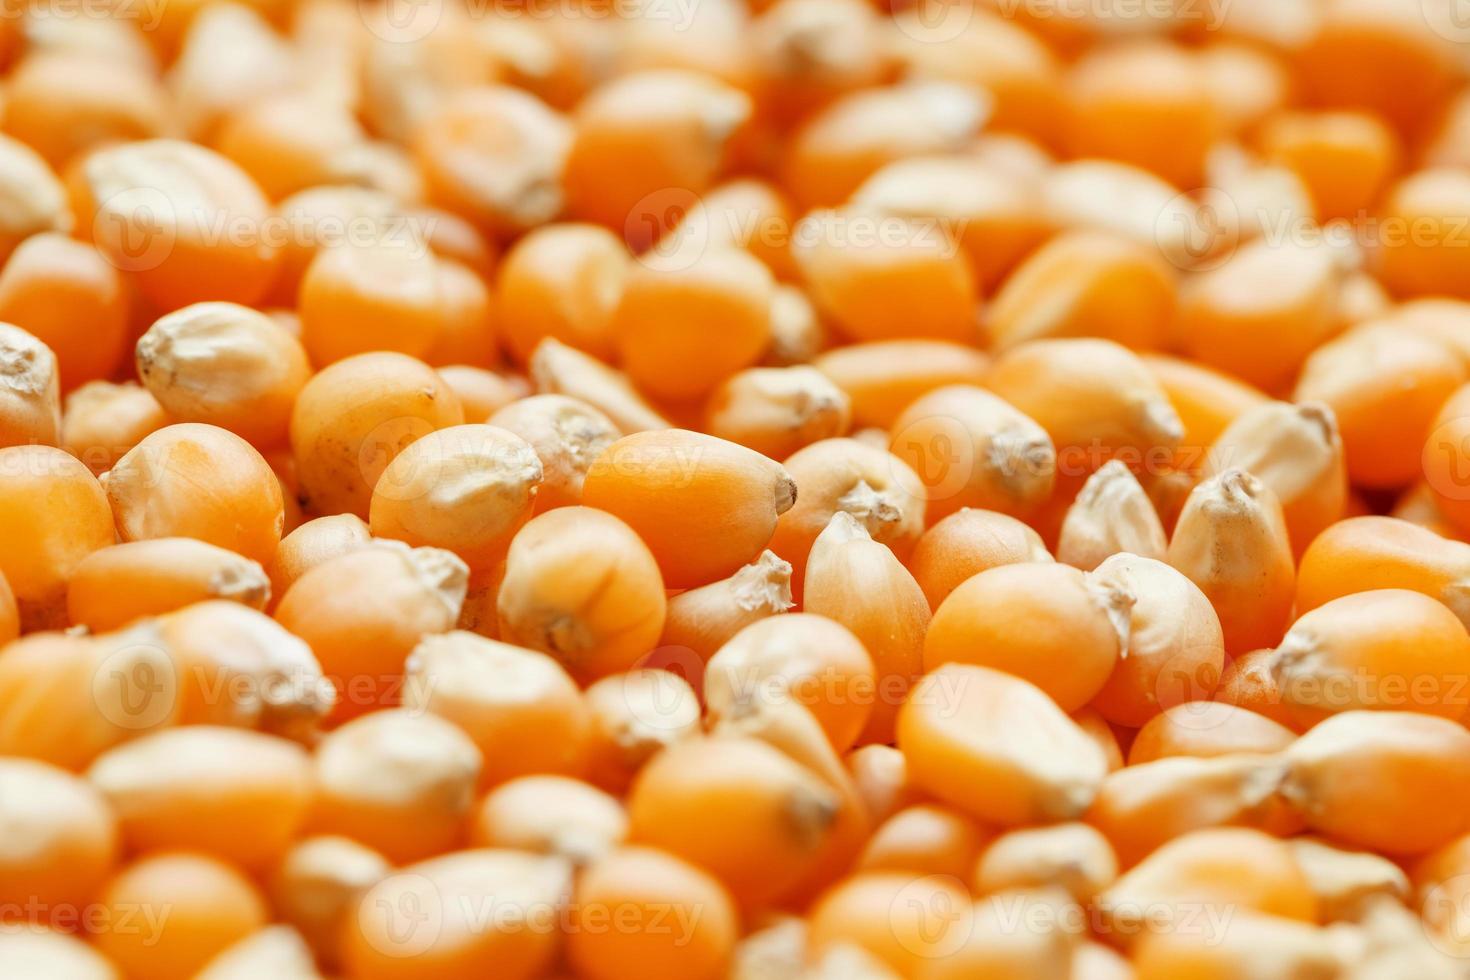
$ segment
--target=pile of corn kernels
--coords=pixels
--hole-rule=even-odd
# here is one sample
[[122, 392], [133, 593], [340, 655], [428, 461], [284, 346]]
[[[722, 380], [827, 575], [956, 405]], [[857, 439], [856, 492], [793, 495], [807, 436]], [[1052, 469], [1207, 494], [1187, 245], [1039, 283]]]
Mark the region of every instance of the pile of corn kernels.
[[1470, 972], [1470, 22], [1457, 0], [8, 0], [0, 7], [0, 979], [49, 980], [1465, 980]]

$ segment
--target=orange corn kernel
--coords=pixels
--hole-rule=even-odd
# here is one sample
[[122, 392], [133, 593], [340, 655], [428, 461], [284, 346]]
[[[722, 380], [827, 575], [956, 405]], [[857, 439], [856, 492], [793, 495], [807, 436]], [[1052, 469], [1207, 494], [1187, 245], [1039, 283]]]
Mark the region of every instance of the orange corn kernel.
[[886, 47], [885, 23], [876, 7], [851, 0], [778, 0], [762, 7], [751, 26], [751, 43], [762, 93], [768, 101], [761, 107], [776, 117], [783, 126], [842, 95], [883, 81], [892, 58]]
[[844, 759], [844, 766], [871, 822], [876, 825], [906, 806], [920, 802], [923, 794], [908, 782], [906, 760], [900, 750], [888, 744], [872, 743], [849, 752]]
[[66, 397], [62, 421], [62, 448], [81, 461], [96, 475], [104, 473], [148, 434], [169, 424], [171, 420], [153, 396], [135, 382], [116, 384], [105, 381], [93, 381], [83, 385]]
[[667, 608], [663, 580], [652, 552], [629, 526], [611, 514], [588, 507], [564, 507], [541, 514], [526, 524], [511, 542], [497, 599], [500, 636], [506, 641], [549, 653], [583, 682], [626, 670], [656, 646], [664, 625]]
[[1203, 67], [1189, 50], [1158, 39], [1100, 47], [1082, 58], [1072, 69], [1067, 79], [1070, 108], [1066, 141], [1074, 156], [1110, 158], [1141, 166], [1182, 188], [1196, 187], [1203, 176], [1206, 153], [1220, 136], [1221, 123]]
[[981, 128], [988, 111], [987, 99], [975, 87], [943, 81], [916, 81], [894, 86], [869, 88], [845, 95], [808, 118], [786, 145], [781, 170], [783, 183], [800, 209], [835, 206], [849, 199], [867, 178], [889, 163], [903, 158], [957, 152]]
[[[797, 278], [790, 251], [792, 217], [789, 205], [781, 193], [771, 185], [751, 178], [737, 178], [714, 188], [686, 210], [677, 224], [653, 246], [653, 255], [692, 255], [694, 251], [729, 247], [743, 249], [759, 259], [778, 279], [789, 281]], [[839, 5], [857, 7], [851, 0], [836, 0]], [[816, 0], [826, 4], [832, 0]]]
[[267, 570], [270, 578], [270, 591], [273, 603], [278, 603], [293, 583], [312, 568], [326, 561], [368, 544], [371, 540], [371, 533], [366, 523], [353, 514], [339, 514], [307, 521], [285, 536]]
[[471, 829], [472, 844], [478, 847], [507, 847], [564, 857], [580, 866], [601, 858], [624, 842], [628, 832], [628, 819], [622, 804], [616, 798], [578, 779], [555, 775], [528, 775], [509, 780], [488, 793], [477, 806]]
[[791, 609], [791, 566], [768, 549], [755, 561], [742, 567], [728, 578], [669, 597], [664, 628], [658, 647], [694, 654], [701, 662], [708, 662], [715, 652], [748, 626]]
[[1024, 889], [1062, 888], [1079, 903], [1088, 903], [1115, 881], [1118, 873], [1118, 861], [1109, 842], [1098, 830], [1087, 824], [1073, 822], [1010, 831], [994, 839], [982, 851], [972, 873], [975, 893], [981, 895]]
[[990, 359], [976, 348], [957, 343], [937, 340], [890, 340], [867, 342], [840, 347], [818, 354], [812, 364], [835, 382], [851, 399], [854, 425], [890, 428], [897, 417], [921, 395], [948, 385], [980, 385], [990, 365]]
[[[593, 465], [584, 484], [583, 503], [601, 509], [627, 522], [657, 559], [666, 584], [673, 589], [701, 585], [729, 575], [758, 556], [775, 531], [778, 518], [792, 508], [798, 495], [796, 482], [779, 464], [757, 453], [727, 441], [684, 430], [637, 433], [614, 442]], [[718, 524], [708, 521], [709, 514], [722, 515]]]
[[977, 292], [969, 265], [958, 241], [938, 222], [884, 214], [855, 205], [843, 210], [826, 210], [809, 213], [793, 230], [793, 258], [817, 308], [842, 334], [857, 342], [925, 338], [966, 343], [978, 342]]
[[907, 556], [923, 531], [926, 508], [917, 476], [900, 457], [850, 438], [826, 439], [803, 448], [785, 460], [785, 470], [795, 482], [795, 503], [781, 514], [770, 540], [771, 550], [792, 564], [794, 593], [799, 598], [803, 594], [805, 574], [813, 544], [837, 513], [849, 514], [859, 522], [874, 540], [889, 546], [898, 556]]
[[1315, 917], [1315, 899], [1307, 879], [1294, 862], [1287, 844], [1261, 831], [1245, 828], [1213, 828], [1191, 831], [1164, 844], [1130, 870], [1098, 898], [1098, 910], [1104, 922], [1122, 943], [1129, 944], [1152, 932], [1184, 932], [1198, 920], [1185, 917], [1220, 913], [1229, 908], [1239, 913], [1257, 912], [1285, 919], [1312, 922]]
[[460, 401], [467, 424], [487, 422], [492, 415], [511, 404], [528, 396], [531, 390], [529, 382], [519, 375], [499, 373], [484, 368], [467, 365], [448, 365], [436, 369], [441, 377]]
[[457, 263], [436, 256], [413, 236], [383, 236], [369, 242], [350, 242], [318, 251], [301, 279], [299, 304], [303, 345], [314, 363], [322, 367], [356, 355], [376, 351], [395, 351], [442, 364], [487, 359], [494, 354], [490, 290], [481, 279]]
[[[121, 838], [133, 853], [180, 848], [203, 852], [246, 867], [262, 867], [281, 858], [306, 819], [313, 793], [311, 765], [306, 751], [289, 741], [261, 733], [202, 725], [190, 725], [145, 735], [103, 753], [88, 770], [87, 778], [111, 804], [118, 817]], [[220, 759], [229, 759], [229, 768], [221, 768]]]
[[[15, 828], [15, 840], [25, 843], [0, 859], [0, 884], [19, 906], [7, 911], [6, 919], [24, 916], [43, 921], [53, 914], [65, 914], [92, 901], [113, 869], [119, 850], [118, 822], [106, 799], [89, 781], [42, 762], [19, 758], [7, 758], [0, 762], [0, 787], [5, 790], [1, 810], [8, 825]], [[0, 964], [8, 961], [0, 953]]]
[[700, 735], [702, 707], [694, 689], [680, 676], [668, 670], [644, 668], [600, 679], [587, 687], [584, 695], [592, 717], [591, 761], [588, 766], [589, 779], [610, 792], [624, 794], [640, 769], [667, 747]]
[[548, 222], [562, 210], [563, 200], [559, 182], [571, 141], [571, 129], [565, 119], [534, 96], [511, 86], [482, 86], [450, 95], [421, 123], [414, 135], [414, 157], [421, 168], [430, 200], [497, 236], [510, 236]]
[[808, 707], [837, 752], [851, 748], [868, 720], [876, 690], [873, 662], [857, 637], [838, 623], [810, 613], [795, 613], [763, 619], [745, 627], [720, 648], [709, 661], [704, 678], [704, 695], [711, 722], [762, 710], [788, 699]]
[[456, 553], [472, 570], [490, 567], [503, 557], [515, 534], [531, 516], [535, 497], [542, 481], [542, 465], [531, 445], [514, 433], [489, 425], [461, 425], [438, 429], [411, 443], [390, 462], [375, 484], [369, 508], [369, 527], [375, 537], [401, 540], [413, 547], [436, 547]]
[[124, 64], [80, 51], [53, 51], [24, 59], [10, 75], [4, 131], [34, 149], [53, 167], [63, 168], [89, 150], [106, 144], [148, 139], [165, 134], [170, 127], [168, 94], [152, 67]]
[[135, 352], [138, 377], [174, 420], [212, 424], [230, 430], [258, 447], [273, 448], [286, 442], [292, 408], [311, 371], [301, 344], [266, 315], [238, 305], [226, 303], [199, 303], [180, 309], [156, 321], [139, 340]]
[[911, 466], [923, 485], [928, 520], [933, 523], [966, 506], [995, 511], [1025, 517], [1051, 496], [1056, 472], [1055, 450], [1047, 433], [1036, 422], [995, 395], [975, 386], [946, 386], [921, 396], [899, 415], [892, 425], [892, 453]]
[[947, 876], [915, 874], [911, 872], [879, 871], [851, 875], [821, 896], [809, 915], [808, 948], [810, 956], [834, 955], [844, 947], [855, 947], [873, 957], [889, 973], [842, 973], [838, 975], [918, 976], [921, 970], [952, 955], [969, 932], [973, 917], [972, 901], [960, 882]]
[[1108, 775], [1085, 819], [1108, 837], [1124, 867], [1131, 867], [1161, 847], [1189, 832], [1210, 827], [1251, 827], [1284, 837], [1301, 829], [1301, 822], [1276, 795], [1287, 766], [1279, 757], [1233, 754], [1210, 758], [1176, 757], [1130, 766]]
[[461, 846], [483, 756], [465, 732], [436, 714], [396, 709], [367, 713], [324, 736], [312, 758], [317, 792], [310, 824], [316, 832], [345, 835], [376, 850], [395, 863], [418, 860]]
[[[460, 851], [411, 864], [385, 876], [354, 901], [343, 932], [344, 974], [364, 980], [408, 980], [429, 971], [445, 980], [469, 980], [490, 971], [507, 980], [533, 980], [550, 970], [557, 954], [557, 918], [572, 889], [571, 866], [563, 859], [508, 849], [486, 848]], [[475, 908], [492, 895], [502, 921], [517, 925], [489, 929]], [[423, 931], [418, 909], [441, 908], [435, 916], [436, 928]]]
[[317, 564], [301, 574], [282, 596], [274, 615], [279, 624], [309, 644], [326, 674], [337, 685], [340, 695], [334, 717], [344, 719], [397, 703], [406, 659], [424, 634], [448, 632], [457, 623], [466, 592], [469, 571], [453, 554], [429, 548], [411, 549], [396, 542], [379, 542], [353, 549]]
[[38, 759], [76, 772], [105, 750], [128, 739], [178, 722], [181, 714], [181, 680], [174, 660], [155, 622], [146, 621], [129, 630], [87, 637], [44, 631], [22, 638], [0, 650], [0, 754]]
[[1387, 237], [1375, 256], [1377, 273], [1389, 292], [1400, 297], [1444, 297], [1470, 300], [1470, 289], [1465, 285], [1464, 224], [1470, 216], [1470, 177], [1457, 168], [1443, 167], [1416, 171], [1394, 185], [1378, 209], [1385, 228], [1404, 229], [1401, 233]]
[[349, 358], [322, 369], [306, 383], [294, 405], [289, 437], [297, 465], [303, 503], [309, 511], [324, 515], [347, 512], [366, 520], [374, 485], [395, 456], [416, 439], [432, 431], [464, 422], [461, 407], [449, 386], [427, 365], [399, 353], [379, 352]]
[[1330, 406], [1312, 401], [1294, 405], [1283, 402], [1269, 402], [1241, 413], [1219, 436], [1209, 448], [1201, 475], [1209, 479], [1231, 466], [1247, 471], [1272, 490], [1280, 504], [1294, 554], [1301, 555], [1321, 531], [1341, 518], [1346, 510], [1348, 488], [1343, 439], [1339, 438], [1336, 415]]
[[1422, 456], [1423, 472], [1433, 499], [1445, 518], [1462, 534], [1470, 530], [1470, 492], [1466, 488], [1470, 481], [1470, 465], [1466, 459], [1470, 436], [1470, 384], [1458, 389], [1446, 400], [1434, 422], [1434, 427], [1423, 447]]
[[1191, 454], [1183, 462], [1190, 468], [1197, 468], [1201, 461], [1201, 455], [1236, 418], [1267, 401], [1265, 394], [1230, 376], [1196, 362], [1150, 352], [1141, 358], [1163, 388], [1182, 421], [1184, 432], [1180, 445], [1182, 453]]
[[263, 563], [272, 560], [284, 528], [283, 496], [277, 477], [259, 453], [241, 438], [218, 426], [182, 422], [151, 433], [118, 461], [108, 474], [105, 489], [116, 520], [119, 535], [125, 542], [167, 537], [193, 537]]
[[813, 366], [795, 365], [788, 367], [749, 368], [732, 376], [713, 392], [705, 408], [705, 430], [712, 435], [738, 443], [774, 459], [783, 460], [804, 447], [821, 440], [845, 435], [850, 425], [850, 398]]
[[1273, 916], [1242, 914], [1233, 917], [1219, 930], [1181, 929], [1146, 933], [1139, 941], [1133, 959], [1135, 980], [1159, 980], [1187, 976], [1207, 976], [1221, 980], [1251, 980], [1263, 976], [1262, 967], [1279, 976], [1331, 976], [1342, 968], [1343, 952], [1327, 932], [1306, 924]]
[[622, 435], [609, 418], [596, 408], [575, 398], [561, 395], [536, 395], [513, 400], [490, 416], [488, 424], [514, 434], [527, 442], [540, 460], [542, 477], [533, 502], [536, 512], [580, 503], [587, 473], [604, 451]]
[[27, 331], [6, 323], [0, 323], [0, 447], [32, 445], [56, 446], [60, 443], [62, 423], [58, 361], [54, 351]]
[[1036, 685], [1068, 712], [1081, 708], [1102, 690], [1128, 642], [1129, 616], [1139, 596], [1120, 581], [1089, 577], [1067, 565], [1028, 562], [1000, 566], [977, 574], [956, 588], [935, 611], [924, 641], [924, 665], [929, 671], [947, 663], [974, 664], [1006, 672]]
[[[797, 884], [816, 861], [833, 828], [841, 802], [836, 792], [815, 774], [781, 752], [753, 738], [729, 737], [691, 739], [671, 746], [653, 758], [637, 777], [627, 798], [632, 840], [664, 849], [712, 873], [724, 883], [742, 906], [757, 907], [778, 899]], [[739, 835], [711, 834], [709, 828], [728, 824], [741, 828]]]
[[1171, 454], [1183, 435], [1182, 423], [1158, 382], [1135, 354], [1110, 341], [1086, 339], [1038, 340], [1009, 350], [994, 362], [984, 385], [1036, 421], [1049, 433], [1057, 451], [1059, 476], [1082, 478], [1115, 454], [1136, 467], [1148, 462], [1155, 453]]
[[894, 718], [912, 682], [922, 673], [924, 636], [931, 617], [927, 601], [912, 576], [888, 548], [874, 541], [862, 524], [850, 514], [838, 512], [818, 537], [810, 553], [805, 576], [804, 611], [833, 619], [855, 635], [871, 657], [877, 680], [876, 696], [862, 740], [890, 741]]
[[407, 660], [403, 701], [405, 709], [429, 712], [453, 722], [469, 736], [484, 758], [479, 770], [479, 787], [492, 787], [526, 774], [549, 773], [574, 776], [582, 774], [591, 735], [591, 716], [574, 681], [551, 657], [459, 631], [424, 636]]
[[1180, 516], [1167, 555], [1168, 562], [1191, 579], [1210, 600], [1221, 622], [1227, 652], [1236, 655], [1278, 642], [1287, 627], [1294, 595], [1294, 570], [1290, 546], [1280, 505], [1270, 487], [1243, 470], [1229, 469], [1195, 487]]
[[[572, 898], [574, 916], [566, 953], [577, 973], [591, 980], [717, 980], [724, 975], [739, 933], [739, 916], [729, 893], [715, 878], [675, 856], [652, 848], [629, 846], [605, 855], [582, 872]], [[683, 916], [691, 925], [687, 933], [654, 927], [658, 919]], [[623, 927], [597, 927], [598, 920], [625, 923]]]
[[1132, 472], [1121, 462], [1113, 460], [1106, 463], [1090, 476], [1067, 511], [1058, 536], [1057, 560], [1084, 571], [1091, 571], [1110, 557], [1123, 553], [1149, 559], [1162, 559], [1167, 549], [1166, 533], [1154, 505]]
[[166, 312], [200, 301], [226, 301], [250, 305], [265, 296], [276, 270], [277, 254], [264, 230], [270, 207], [254, 182], [231, 161], [201, 146], [177, 140], [157, 139], [106, 147], [88, 155], [76, 168], [70, 187], [79, 227], [114, 265], [125, 271], [157, 309]]
[[621, 234], [637, 249], [657, 239], [666, 205], [683, 205], [713, 185], [727, 157], [732, 138], [748, 119], [753, 108], [748, 96], [712, 77], [682, 70], [635, 71], [600, 87], [579, 105], [573, 128], [573, 138], [562, 181], [569, 213], [580, 219], [594, 221]]
[[1352, 112], [1329, 112], [1317, 114], [1285, 113], [1267, 120], [1257, 139], [1265, 159], [1293, 170], [1310, 191], [1318, 218], [1325, 221], [1337, 218], [1353, 218], [1366, 213], [1376, 202], [1399, 166], [1403, 152], [1397, 135], [1375, 115]]
[[[263, 895], [243, 873], [215, 858], [179, 850], [141, 858], [115, 875], [98, 898], [100, 921], [93, 923], [92, 940], [96, 948], [126, 976], [146, 976], [166, 980], [188, 980], [218, 953], [265, 926], [270, 916]], [[139, 928], [138, 917], [148, 913], [158, 917], [157, 929]]]
[[271, 583], [261, 565], [233, 552], [190, 538], [161, 538], [113, 545], [92, 553], [75, 566], [68, 582], [67, 601], [69, 620], [75, 625], [84, 625], [94, 632], [111, 631], [143, 617], [171, 612], [197, 602], [213, 599], [231, 600], [257, 610], [264, 608], [271, 593]]
[[953, 22], [946, 21], [935, 5], [923, 3], [893, 12], [899, 28], [899, 55], [909, 76], [919, 78], [938, 78], [974, 85], [988, 92], [993, 100], [986, 131], [1020, 132], [1050, 146], [1056, 142], [1063, 105], [1060, 73], [1056, 57], [1038, 37], [1008, 15], [1003, 18], [980, 7]]
[[1269, 664], [1289, 716], [1302, 730], [1335, 713], [1363, 709], [1419, 712], [1459, 720], [1470, 706], [1470, 639], [1461, 621], [1444, 605], [1420, 593], [1396, 588], [1361, 592], [1334, 599], [1301, 616], [1286, 633]]
[[1294, 241], [1280, 243], [1261, 240], [1245, 243], [1217, 267], [1201, 273], [1181, 289], [1176, 336], [1186, 355], [1208, 367], [1215, 368], [1269, 392], [1277, 392], [1290, 383], [1311, 352], [1333, 336], [1344, 325], [1337, 307], [1345, 273], [1341, 256], [1326, 244]]
[[0, 271], [0, 321], [15, 324], [35, 336], [57, 353], [62, 391], [72, 391], [85, 382], [110, 379], [121, 362], [129, 337], [130, 300], [118, 270], [93, 248], [57, 232], [39, 232], [20, 243]]
[[1295, 740], [1297, 733], [1272, 719], [1243, 707], [1219, 701], [1192, 701], [1174, 705], [1152, 718], [1140, 728], [1129, 749], [1128, 764], [1135, 765], [1176, 756], [1206, 758], [1237, 754], [1269, 755], [1283, 750]]
[[115, 542], [116, 534], [106, 494], [86, 466], [60, 450], [42, 446], [19, 446], [0, 449], [0, 537], [8, 543], [0, 552], [0, 574], [4, 575], [19, 606], [22, 624], [31, 623], [63, 624], [66, 583], [78, 563], [89, 554]]
[[1445, 345], [1426, 336], [1411, 334], [1391, 324], [1360, 326], [1315, 351], [1306, 362], [1293, 395], [1299, 401], [1321, 401], [1335, 413], [1346, 455], [1347, 471], [1355, 485], [1365, 487], [1401, 487], [1421, 477], [1424, 438], [1430, 435], [1442, 405], [1468, 377], [1465, 368]]
[[616, 235], [594, 224], [548, 224], [525, 235], [509, 250], [499, 270], [496, 295], [497, 321], [511, 353], [520, 361], [527, 361], [543, 338], [551, 337], [606, 361], [613, 357], [612, 322], [631, 263], [626, 248]]
[[1102, 783], [1107, 763], [1098, 746], [1040, 690], [1022, 679], [987, 668], [963, 664], [946, 664], [922, 678], [915, 686], [898, 718], [898, 741], [915, 785], [985, 822], [1005, 826], [1074, 819], [1088, 808]]
[[1470, 618], [1470, 580], [1470, 545], [1441, 536], [1433, 531], [1398, 518], [1373, 515], [1347, 518], [1326, 529], [1303, 554], [1298, 571], [1296, 603], [1298, 614], [1304, 614], [1332, 600], [1373, 589], [1409, 589], [1440, 600], [1463, 620]]
[[[1455, 71], [1452, 14], [1432, 5], [1428, 10], [1402, 3], [1364, 3], [1353, 0], [1338, 0], [1322, 10], [1322, 16], [1296, 54], [1298, 78], [1309, 104], [1376, 112], [1403, 130], [1421, 127], [1451, 92]], [[1353, 71], [1343, 71], [1343, 65], [1353, 65]]]
[[1163, 562], [1130, 554], [1117, 554], [1104, 561], [1091, 576], [1094, 583], [1135, 597], [1128, 613], [1127, 641], [1108, 680], [1090, 703], [1108, 722], [1138, 728], [1159, 713], [1179, 704], [1208, 698], [1215, 689], [1225, 662], [1224, 638], [1217, 615], [1203, 592], [1181, 573]]
[[[216, 725], [257, 729], [307, 744], [314, 740], [318, 725], [331, 709], [336, 690], [322, 675], [322, 669], [310, 646], [265, 615], [236, 602], [207, 600], [166, 615], [157, 624], [163, 646], [174, 662], [177, 673], [178, 720], [185, 725]], [[147, 636], [146, 621], [132, 631]]]
[[732, 375], [757, 363], [771, 341], [770, 323], [775, 284], [769, 270], [749, 254], [733, 249], [715, 249], [696, 255], [646, 258], [630, 266], [610, 328], [627, 377], [641, 390], [658, 399], [685, 401], [704, 397]]
[[[1419, 713], [1383, 711], [1348, 711], [1329, 717], [1297, 740], [1284, 754], [1289, 768], [1280, 793], [1304, 818], [1309, 828], [1345, 845], [1367, 848], [1390, 855], [1418, 854], [1442, 846], [1463, 830], [1461, 815], [1470, 798], [1470, 734], [1458, 723]], [[1393, 793], [1361, 793], [1355, 787], [1363, 785], [1393, 786]]]
[[1172, 271], [1155, 250], [1112, 234], [1085, 230], [1062, 233], [1030, 255], [1006, 281], [987, 311], [986, 326], [993, 343], [1002, 351], [1030, 340], [1086, 336], [1104, 338], [1134, 349], [1154, 349], [1164, 342], [1176, 301]]
[[220, 122], [211, 144], [255, 180], [269, 200], [278, 201], [311, 186], [366, 179], [372, 147], [365, 132], [349, 108], [294, 93], [283, 93], [258, 99], [228, 113]]
[[1019, 520], [996, 512], [964, 508], [932, 525], [917, 542], [908, 564], [914, 577], [934, 610], [959, 585], [974, 575], [993, 567], [1022, 562], [1050, 563], [1053, 559], [1038, 534]]
[[1215, 696], [1218, 701], [1254, 712], [1290, 729], [1292, 721], [1271, 668], [1275, 649], [1266, 648], [1231, 657], [1223, 673]]
[[336, 968], [340, 962], [342, 939], [348, 917], [357, 915], [360, 896], [387, 875], [391, 867], [382, 855], [348, 838], [336, 836], [311, 836], [299, 840], [270, 873], [266, 883], [269, 900], [276, 916], [299, 931], [324, 967]]
[[897, 160], [876, 172], [853, 194], [852, 203], [863, 210], [909, 219], [924, 228], [933, 222], [946, 229], [962, 248], [980, 294], [995, 289], [1032, 250], [1042, 243], [1054, 230], [1052, 220], [1044, 213], [1037, 179], [1029, 167], [1017, 173], [973, 153], [963, 156], [919, 157]]
[[971, 818], [945, 807], [932, 804], [919, 804], [897, 812], [875, 828], [865, 845], [856, 867], [859, 873], [886, 871], [950, 877], [963, 880], [968, 876], [989, 835]]

